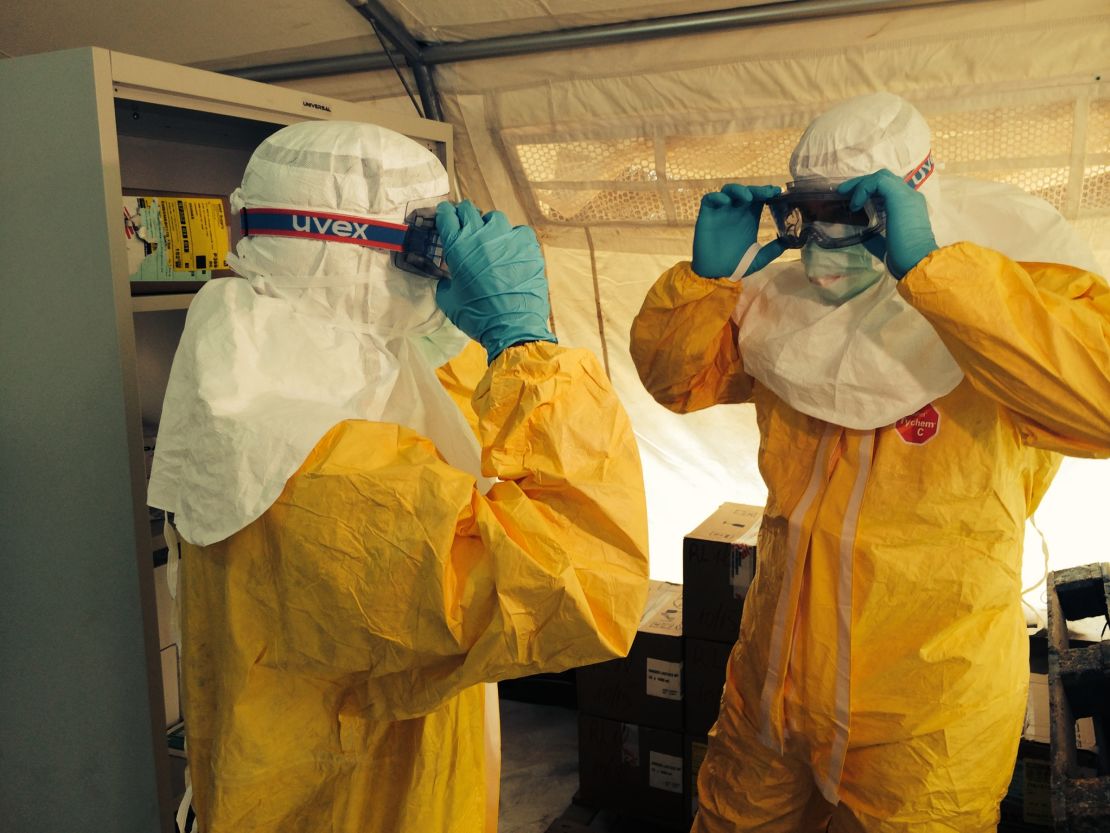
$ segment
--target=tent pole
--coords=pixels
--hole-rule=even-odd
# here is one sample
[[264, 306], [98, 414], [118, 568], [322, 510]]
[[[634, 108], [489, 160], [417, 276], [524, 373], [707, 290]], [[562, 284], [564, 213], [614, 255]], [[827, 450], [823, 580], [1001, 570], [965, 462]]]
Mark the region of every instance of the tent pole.
[[[410, 36], [409, 41], [418, 47], [417, 58], [408, 61], [430, 65], [632, 42], [652, 39], [730, 30], [793, 21], [981, 1], [977, 0], [786, 0], [758, 5], [725, 10], [540, 33], [419, 46]], [[263, 82], [387, 69], [390, 65], [385, 55], [367, 54], [272, 64], [231, 70], [226, 73]], [[381, 7], [375, 0], [348, 0], [366, 16], [370, 6]]]
[[380, 30], [400, 50], [412, 71], [421, 100], [423, 113], [426, 118], [443, 121], [443, 117], [438, 95], [431, 72], [422, 57], [422, 48], [400, 22], [390, 14], [378, 0], [348, 0], [351, 6], [373, 26], [376, 31]]
[[427, 63], [436, 64], [632, 42], [652, 39], [730, 30], [777, 23], [940, 4], [964, 0], [789, 0], [725, 10], [586, 27], [542, 33], [430, 45], [424, 48], [420, 57]]
[[410, 64], [421, 61], [421, 47], [402, 24], [387, 11], [378, 0], [348, 0], [349, 4], [362, 16], [373, 25], [382, 30], [402, 53]]

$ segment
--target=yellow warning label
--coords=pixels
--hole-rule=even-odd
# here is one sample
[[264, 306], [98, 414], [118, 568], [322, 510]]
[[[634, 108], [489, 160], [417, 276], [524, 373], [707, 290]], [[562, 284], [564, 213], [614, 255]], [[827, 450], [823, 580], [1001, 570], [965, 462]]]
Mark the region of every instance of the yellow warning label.
[[173, 271], [188, 271], [227, 269], [228, 235], [222, 200], [213, 198], [157, 197], [163, 229], [169, 250], [167, 254], [169, 263]]

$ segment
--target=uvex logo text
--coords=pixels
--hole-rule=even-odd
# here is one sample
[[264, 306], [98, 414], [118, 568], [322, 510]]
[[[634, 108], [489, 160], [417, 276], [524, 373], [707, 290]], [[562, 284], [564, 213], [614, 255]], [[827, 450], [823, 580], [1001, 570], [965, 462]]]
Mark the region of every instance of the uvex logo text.
[[333, 214], [292, 209], [272, 208], [243, 208], [240, 213], [244, 236], [279, 236], [349, 243], [395, 251], [402, 250], [407, 225], [349, 215]]
[[351, 221], [293, 214], [291, 218], [292, 227], [294, 231], [349, 238], [353, 240], [363, 240], [369, 242], [367, 231], [370, 225]]

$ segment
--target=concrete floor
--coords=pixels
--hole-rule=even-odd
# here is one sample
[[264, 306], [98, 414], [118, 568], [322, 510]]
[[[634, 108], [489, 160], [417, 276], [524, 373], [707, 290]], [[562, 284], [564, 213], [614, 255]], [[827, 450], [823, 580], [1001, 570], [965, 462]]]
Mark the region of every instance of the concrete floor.
[[577, 725], [577, 712], [563, 707], [538, 705], [501, 699], [502, 767], [499, 833], [546, 833], [550, 825], [566, 810], [578, 788]]
[[579, 833], [654, 833], [656, 828], [643, 822], [622, 818], [606, 812], [596, 813], [572, 806], [572, 799], [578, 788], [577, 725], [579, 715], [574, 709], [513, 701], [503, 698], [500, 703], [502, 740], [502, 766], [499, 833]]

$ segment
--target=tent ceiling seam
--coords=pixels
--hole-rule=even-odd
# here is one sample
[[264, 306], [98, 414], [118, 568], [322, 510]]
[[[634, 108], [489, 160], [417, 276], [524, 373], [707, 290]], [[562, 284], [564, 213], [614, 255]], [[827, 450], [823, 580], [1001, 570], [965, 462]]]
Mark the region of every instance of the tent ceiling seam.
[[583, 227], [589, 251], [596, 310], [599, 338], [602, 351], [602, 360], [607, 377], [612, 378], [605, 330], [604, 319], [602, 308], [600, 284], [597, 266], [596, 249], [590, 227], [588, 225]]
[[1075, 103], [1073, 127], [1073, 140], [1069, 162], [1070, 174], [1067, 186], [1067, 203], [1064, 215], [1074, 219], [1079, 214], [1087, 163], [1088, 116], [1090, 108], [1090, 94], [1080, 93], [1076, 98]]
[[[558, 331], [555, 313], [555, 304], [552, 295], [550, 282], [548, 282], [548, 296], [549, 310], [548, 323], [552, 334], [558, 339]], [[542, 256], [545, 264], [550, 261], [544, 242], [539, 240]]]
[[678, 217], [672, 197], [672, 186], [669, 182], [667, 176], [666, 134], [658, 128], [653, 131], [653, 144], [656, 179], [655, 183], [664, 212], [669, 223], [674, 223], [678, 221]]

